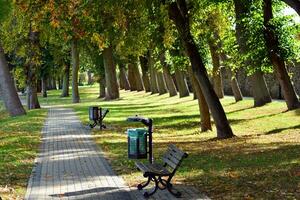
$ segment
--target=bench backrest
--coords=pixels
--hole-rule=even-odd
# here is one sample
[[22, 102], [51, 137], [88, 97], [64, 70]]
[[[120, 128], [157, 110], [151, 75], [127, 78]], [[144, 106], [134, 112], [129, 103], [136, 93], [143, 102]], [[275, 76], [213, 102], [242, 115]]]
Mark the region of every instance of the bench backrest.
[[163, 156], [162, 159], [165, 164], [165, 167], [170, 167], [168, 168], [172, 169], [172, 173], [175, 174], [176, 171], [180, 165], [183, 159], [187, 157], [188, 155], [188, 154], [179, 149], [173, 144], [172, 144], [168, 146], [168, 150], [166, 152]]

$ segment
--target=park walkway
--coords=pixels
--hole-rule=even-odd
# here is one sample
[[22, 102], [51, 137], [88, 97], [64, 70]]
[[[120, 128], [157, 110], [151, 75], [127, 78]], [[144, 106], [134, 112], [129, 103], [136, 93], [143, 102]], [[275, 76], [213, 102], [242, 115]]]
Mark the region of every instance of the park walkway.
[[[103, 156], [101, 151], [93, 141], [89, 130], [82, 125], [72, 109], [62, 108], [50, 108], [48, 114], [42, 133], [42, 142], [39, 156], [38, 156], [28, 184], [27, 191], [25, 198], [27, 200], [59, 199], [80, 200], [90, 199], [113, 200], [143, 199], [142, 193], [134, 188], [127, 187], [121, 177], [115, 175], [108, 163]], [[183, 187], [184, 192], [183, 199], [206, 199], [205, 196], [199, 195], [197, 191], [191, 188]], [[175, 199], [165, 191], [159, 191], [150, 199]]]

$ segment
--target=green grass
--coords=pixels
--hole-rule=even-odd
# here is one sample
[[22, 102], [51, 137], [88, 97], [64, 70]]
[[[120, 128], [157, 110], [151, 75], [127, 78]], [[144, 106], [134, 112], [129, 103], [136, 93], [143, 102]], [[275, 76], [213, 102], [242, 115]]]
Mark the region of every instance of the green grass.
[[9, 117], [7, 113], [4, 110], [3, 104], [0, 103], [0, 196], [4, 199], [22, 199], [25, 193], [27, 182], [31, 172], [34, 160], [37, 154], [37, 152], [40, 142], [41, 129], [46, 113], [46, 109], [27, 111], [27, 116], [13, 117]]
[[[135, 169], [133, 160], [127, 159], [127, 141], [125, 132], [128, 127], [142, 127], [141, 124], [130, 123], [126, 122], [126, 117], [138, 114], [154, 119], [154, 153], [156, 159], [166, 150], [168, 143], [173, 143], [188, 152], [189, 156], [185, 161], [175, 177], [175, 181], [179, 184], [192, 184], [213, 199], [300, 199], [300, 110], [286, 112], [286, 106], [284, 102], [274, 102], [263, 107], [253, 108], [252, 100], [245, 100], [236, 104], [233, 98], [226, 97], [222, 102], [236, 137], [232, 139], [219, 141], [214, 140], [216, 132], [201, 133], [199, 126], [199, 114], [197, 102], [190, 97], [180, 99], [176, 97], [169, 98], [168, 95], [152, 95], [141, 92], [121, 92], [121, 99], [109, 102], [97, 99], [98, 88], [85, 87], [81, 89], [82, 99], [81, 104], [70, 104], [70, 98], [62, 99], [70, 107], [74, 107], [83, 122], [88, 124], [88, 106], [96, 105], [111, 109], [105, 120], [109, 129], [102, 131], [94, 131], [96, 142], [101, 146], [114, 169], [117, 173], [123, 176], [129, 185], [135, 185], [143, 180], [142, 174]], [[61, 104], [61, 101], [57, 99], [58, 91], [49, 95], [48, 104]]]
[[144, 179], [134, 166], [134, 161], [127, 158], [127, 140], [125, 132], [127, 128], [143, 126], [138, 123], [126, 123], [126, 117], [138, 114], [154, 119], [154, 156], [158, 159], [169, 143], [173, 143], [189, 153], [189, 157], [185, 161], [174, 178], [177, 184], [192, 184], [213, 199], [300, 199], [300, 110], [286, 112], [286, 106], [284, 102], [276, 102], [254, 109], [252, 100], [245, 100], [236, 104], [233, 98], [226, 97], [222, 102], [232, 126], [234, 132], [237, 137], [231, 139], [218, 141], [214, 139], [216, 135], [215, 128], [212, 132], [200, 133], [199, 120], [200, 120], [197, 102], [190, 97], [180, 99], [176, 97], [169, 98], [168, 95], [152, 95], [141, 92], [126, 92], [122, 91], [120, 100], [112, 101], [105, 101], [97, 99], [98, 87], [81, 87], [81, 104], [71, 104], [71, 97], [65, 98], [59, 98], [60, 91], [50, 91], [47, 99], [41, 99], [42, 104], [72, 107], [76, 110], [83, 123], [88, 124], [88, 107], [94, 105], [105, 107], [110, 109], [105, 121], [109, 129], [102, 131], [94, 130], [95, 141], [100, 145], [116, 172], [124, 177], [129, 185], [135, 185]]

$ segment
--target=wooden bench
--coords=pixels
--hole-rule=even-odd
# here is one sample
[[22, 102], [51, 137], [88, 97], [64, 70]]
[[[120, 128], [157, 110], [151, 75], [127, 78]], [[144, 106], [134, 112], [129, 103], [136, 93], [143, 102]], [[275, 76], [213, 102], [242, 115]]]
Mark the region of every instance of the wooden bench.
[[154, 164], [148, 163], [135, 162], [137, 168], [142, 172], [144, 177], [148, 177], [148, 181], [144, 184], [140, 184], [137, 186], [138, 190], [141, 190], [148, 185], [152, 181], [154, 182], [155, 186], [152, 190], [151, 192], [145, 192], [143, 197], [147, 198], [154, 194], [157, 190], [158, 189], [162, 190], [166, 189], [173, 195], [178, 198], [181, 197], [181, 193], [177, 191], [178, 192], [173, 192], [173, 187], [171, 183], [171, 181], [177, 170], [181, 164], [182, 160], [188, 156], [188, 154], [179, 149], [173, 144], [169, 145], [167, 150], [163, 156], [162, 158], [163, 164], [153, 163]]
[[92, 118], [89, 119], [93, 121], [93, 124], [89, 124], [90, 127], [93, 128], [98, 124], [99, 124], [100, 128], [101, 131], [103, 128], [107, 128], [106, 127], [103, 123], [103, 121], [105, 117], [109, 111], [108, 109], [104, 108], [100, 108], [102, 107], [98, 108], [98, 112], [99, 112], [97, 117], [92, 119]]

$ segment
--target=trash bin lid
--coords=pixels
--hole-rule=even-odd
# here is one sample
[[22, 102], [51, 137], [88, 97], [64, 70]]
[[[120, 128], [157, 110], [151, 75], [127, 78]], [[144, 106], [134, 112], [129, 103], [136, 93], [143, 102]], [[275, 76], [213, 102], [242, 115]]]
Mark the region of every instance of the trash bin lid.
[[136, 131], [139, 133], [146, 133], [148, 130], [145, 128], [136, 128]]
[[147, 129], [143, 128], [138, 128], [134, 129], [127, 129], [127, 133], [129, 137], [140, 137], [144, 136], [145, 133], [147, 133]]

